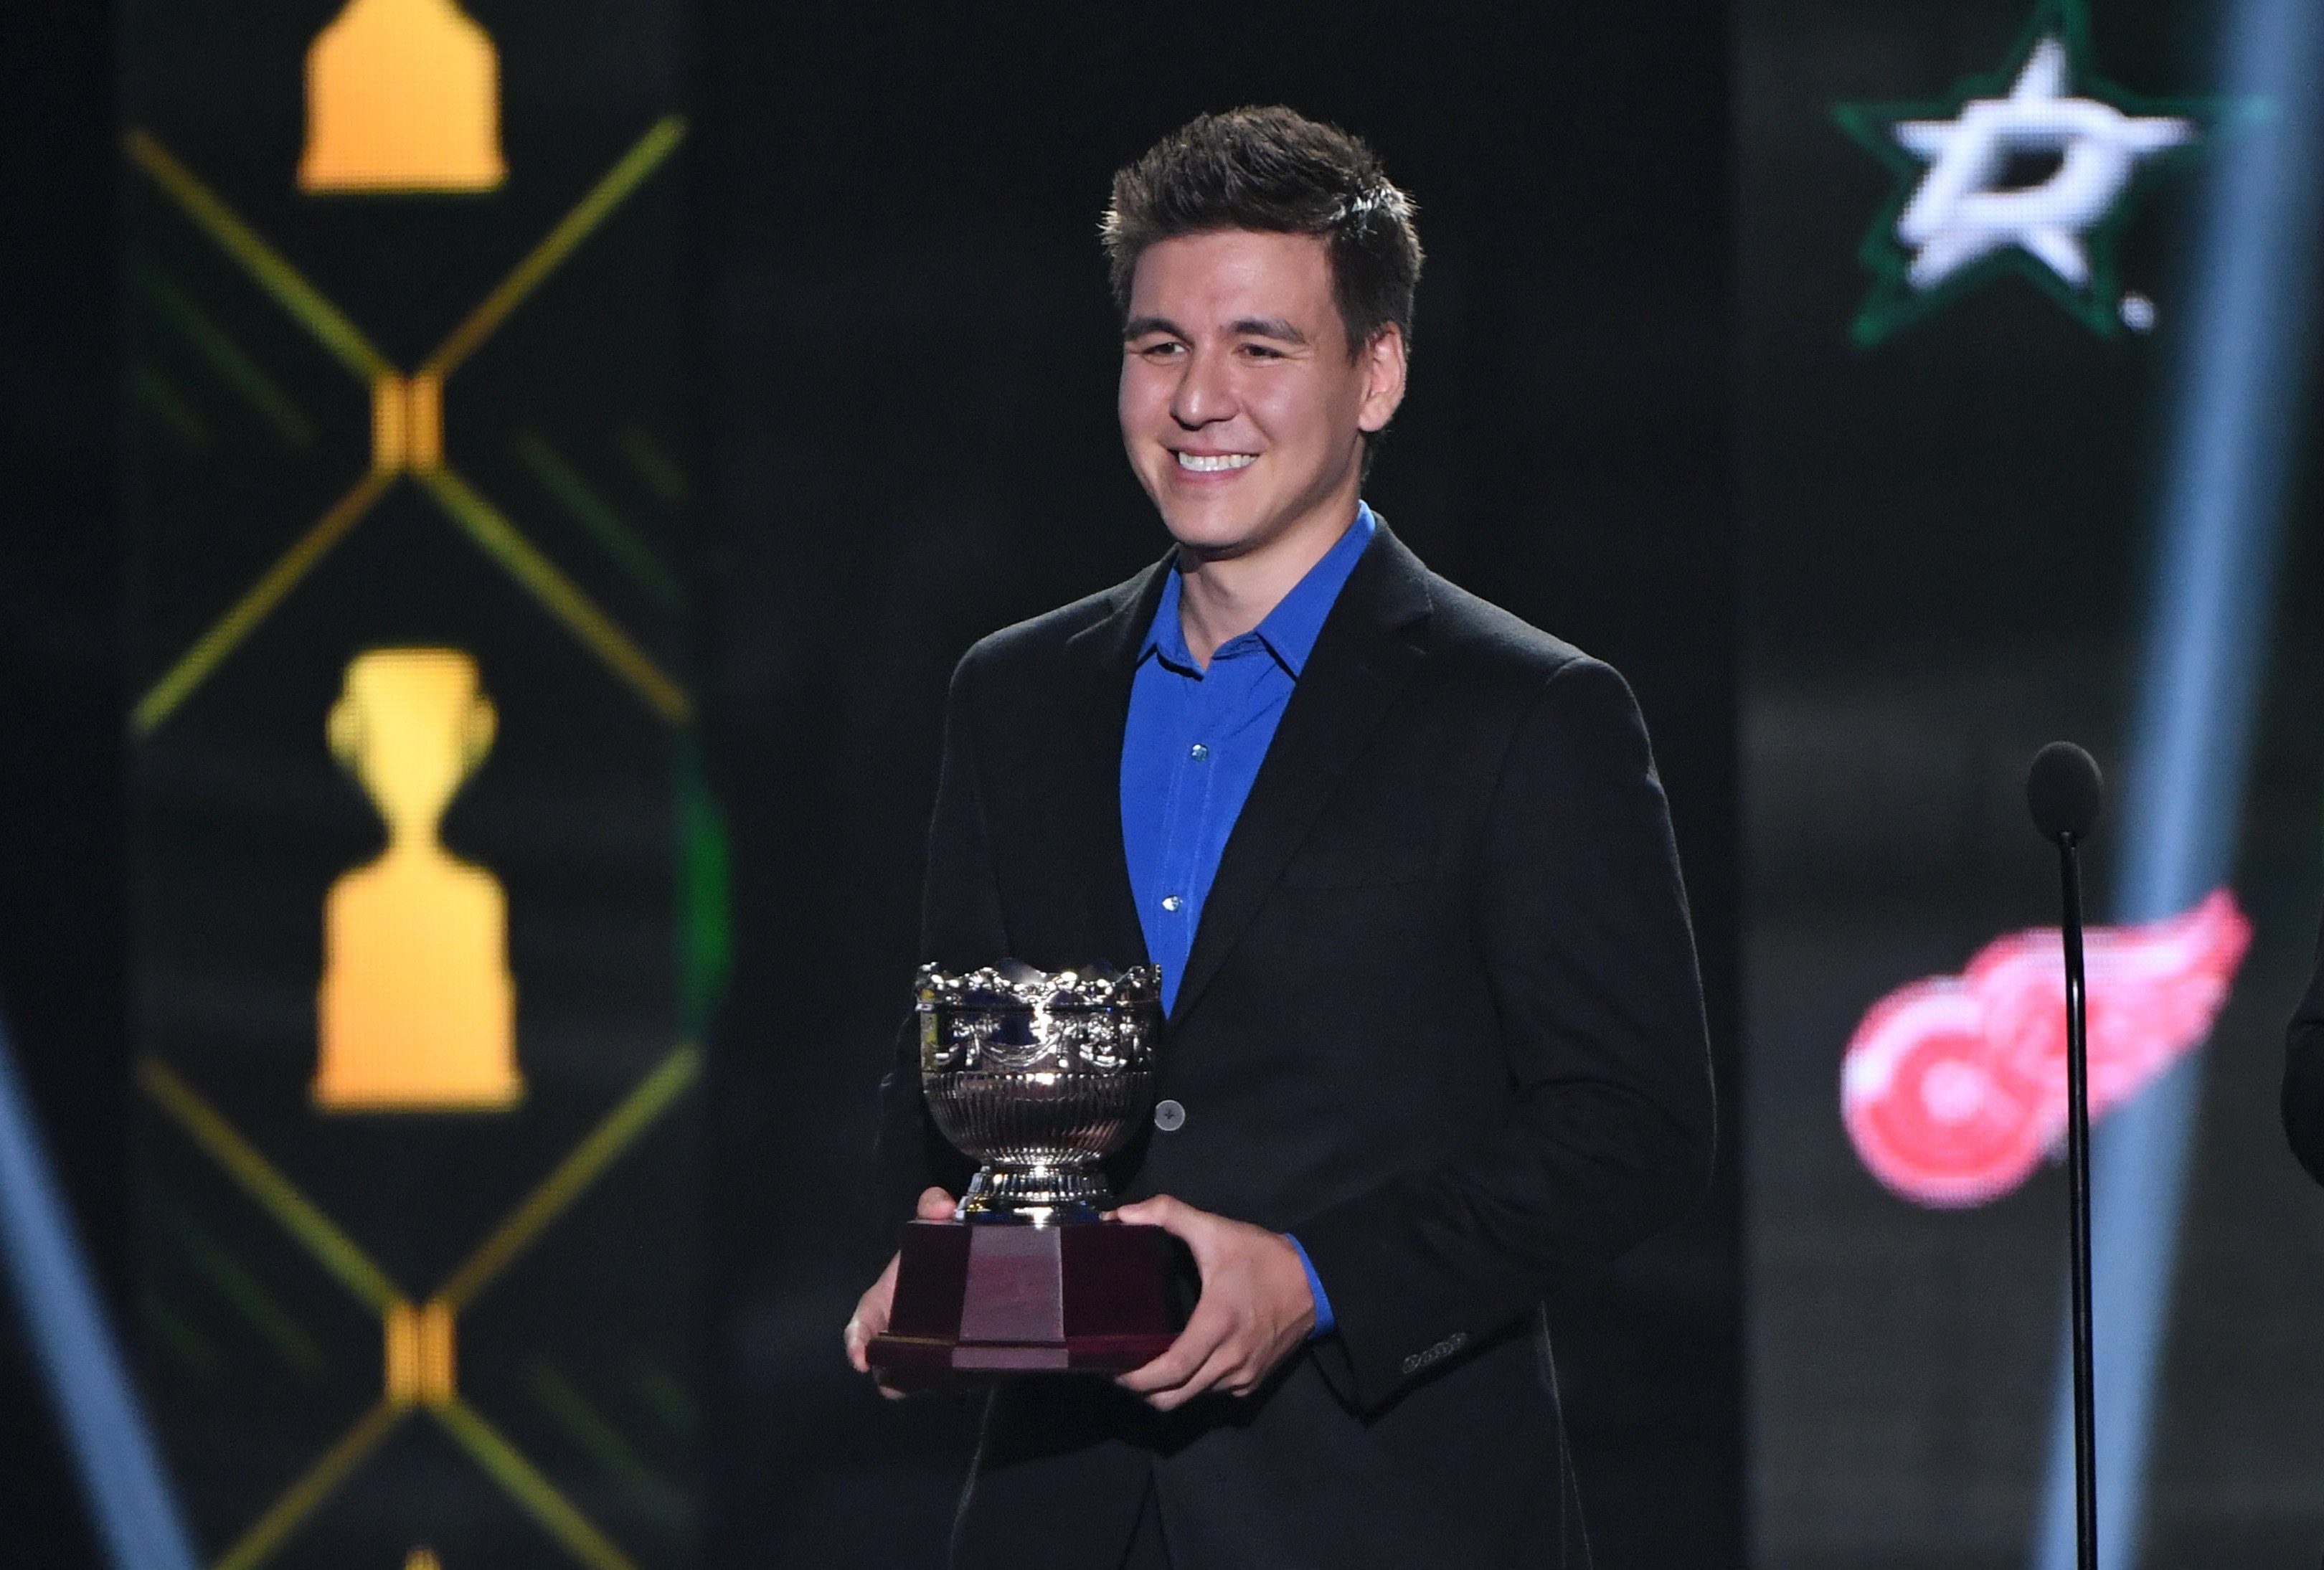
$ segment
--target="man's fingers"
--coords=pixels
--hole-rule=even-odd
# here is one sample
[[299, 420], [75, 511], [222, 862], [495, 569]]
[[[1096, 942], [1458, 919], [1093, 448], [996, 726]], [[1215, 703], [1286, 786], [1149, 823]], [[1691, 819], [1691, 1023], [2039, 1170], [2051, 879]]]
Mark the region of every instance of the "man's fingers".
[[1219, 1381], [1222, 1388], [1239, 1397], [1247, 1397], [1262, 1384], [1272, 1367], [1255, 1355], [1246, 1355], [1242, 1361], [1222, 1374]]
[[1185, 1331], [1163, 1355], [1117, 1380], [1121, 1387], [1145, 1396], [1157, 1409], [1169, 1410], [1213, 1389], [1230, 1385], [1240, 1393], [1255, 1388], [1259, 1360], [1255, 1342], [1259, 1334], [1249, 1313], [1229, 1304], [1241, 1300], [1231, 1281], [1233, 1269], [1222, 1278], [1217, 1273], [1240, 1257], [1232, 1246], [1237, 1234], [1253, 1230], [1165, 1195], [1120, 1207], [1113, 1218], [1127, 1223], [1159, 1225], [1186, 1243], [1202, 1275], [1203, 1293]]
[[[860, 1373], [872, 1373], [868, 1358], [870, 1341], [886, 1331], [891, 1312], [896, 1281], [900, 1264], [900, 1252], [892, 1255], [878, 1279], [862, 1295], [843, 1331], [843, 1342], [850, 1365]], [[915, 1207], [918, 1221], [947, 1221], [954, 1218], [956, 1206], [954, 1196], [941, 1187], [930, 1186], [917, 1197]], [[905, 1394], [880, 1381], [875, 1374], [875, 1385], [884, 1398], [901, 1399]]]
[[1117, 1380], [1118, 1385], [1144, 1396], [1158, 1409], [1168, 1410], [1213, 1389], [1245, 1396], [1257, 1389], [1296, 1344], [1314, 1317], [1313, 1297], [1294, 1243], [1280, 1234], [1201, 1210], [1166, 1195], [1120, 1207], [1113, 1219], [1161, 1226], [1186, 1243], [1202, 1274], [1202, 1293], [1185, 1330], [1162, 1356]]
[[1213, 1353], [1218, 1343], [1213, 1337], [1196, 1334], [1191, 1325], [1164, 1353], [1142, 1367], [1118, 1377], [1119, 1385], [1141, 1396], [1176, 1388], [1193, 1377]]
[[1176, 1235], [1184, 1237], [1188, 1217], [1204, 1214], [1166, 1194], [1141, 1200], [1121, 1206], [1113, 1213], [1111, 1219], [1130, 1224], [1158, 1225]]
[[1139, 1395], [1176, 1388], [1195, 1375], [1227, 1338], [1231, 1327], [1219, 1314], [1205, 1315], [1199, 1305], [1188, 1324], [1168, 1349], [1144, 1366], [1118, 1377], [1117, 1384]]
[[1239, 1359], [1239, 1354], [1231, 1345], [1222, 1345], [1211, 1353], [1191, 1377], [1175, 1387], [1155, 1391], [1147, 1397], [1149, 1405], [1161, 1411], [1170, 1411], [1221, 1385]]
[[850, 1364], [859, 1372], [869, 1372], [868, 1348], [870, 1340], [886, 1329], [891, 1309], [895, 1282], [901, 1256], [893, 1254], [879, 1277], [862, 1297], [843, 1331], [843, 1341]]
[[1157, 1225], [1185, 1243], [1207, 1285], [1213, 1256], [1222, 1229], [1234, 1224], [1219, 1216], [1164, 1194], [1123, 1205], [1111, 1214], [1111, 1219], [1131, 1224]]
[[863, 1307], [860, 1304], [858, 1310], [848, 1321], [844, 1333], [844, 1342], [850, 1364], [860, 1373], [871, 1372], [868, 1362], [869, 1342], [884, 1328], [884, 1324], [874, 1325], [868, 1323]]
[[[844, 1331], [843, 1340], [850, 1364], [859, 1372], [869, 1373], [868, 1349], [871, 1339], [885, 1332], [892, 1307], [894, 1288], [900, 1264], [900, 1253], [893, 1254], [877, 1279], [860, 1299]], [[923, 1191], [915, 1204], [918, 1220], [951, 1220], [955, 1205], [952, 1196], [940, 1187], [931, 1187]], [[883, 1395], [899, 1394], [881, 1386]]]

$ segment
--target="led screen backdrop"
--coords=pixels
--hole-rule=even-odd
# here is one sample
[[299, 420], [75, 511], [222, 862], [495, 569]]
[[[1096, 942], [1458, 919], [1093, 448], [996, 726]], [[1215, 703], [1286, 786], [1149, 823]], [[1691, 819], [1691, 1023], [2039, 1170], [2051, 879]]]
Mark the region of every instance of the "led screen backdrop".
[[1750, 0], [1741, 10], [1741, 485], [1756, 559], [1747, 595], [1748, 1159], [1757, 1562], [1771, 1570], [1872, 1565], [2065, 1569], [2073, 1560], [2061, 1408], [2067, 1276], [2057, 859], [2031, 833], [2021, 786], [2034, 748], [2061, 735], [2089, 745], [2109, 775], [2107, 810], [2090, 851], [2091, 965], [2101, 1562], [2107, 1566], [2311, 1563], [2324, 1539], [2324, 1354], [2313, 1332], [2324, 1282], [2324, 1201], [2290, 1159], [2274, 1114], [2282, 1028], [2305, 981], [2318, 931], [2320, 660], [2313, 487], [2301, 466], [2315, 329], [2318, 8], [2264, 0], [1928, 0], [1872, 7], [1813, 0]]
[[353, 0], [349, 5], [130, 5], [124, 14], [127, 346], [135, 563], [133, 648], [143, 1370], [167, 1455], [207, 1562], [220, 1566], [669, 1566], [691, 1562], [695, 1534], [698, 1032], [718, 962], [715, 842], [692, 780], [684, 562], [687, 485], [678, 411], [675, 8], [650, 0], [456, 6], [447, 0]]

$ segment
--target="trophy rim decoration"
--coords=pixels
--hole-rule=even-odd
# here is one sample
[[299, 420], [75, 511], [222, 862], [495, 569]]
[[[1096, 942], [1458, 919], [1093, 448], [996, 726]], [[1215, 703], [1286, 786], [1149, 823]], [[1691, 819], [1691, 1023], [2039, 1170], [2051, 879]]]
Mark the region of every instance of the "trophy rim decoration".
[[1146, 963], [1120, 971], [1095, 963], [1047, 973], [1014, 960], [955, 974], [937, 963], [920, 966], [914, 984], [924, 1097], [939, 1132], [980, 1167], [958, 1206], [961, 1221], [1046, 1225], [1097, 1220], [1116, 1205], [1102, 1162], [1129, 1144], [1152, 1104], [1156, 1050], [1163, 1021], [1159, 967]]

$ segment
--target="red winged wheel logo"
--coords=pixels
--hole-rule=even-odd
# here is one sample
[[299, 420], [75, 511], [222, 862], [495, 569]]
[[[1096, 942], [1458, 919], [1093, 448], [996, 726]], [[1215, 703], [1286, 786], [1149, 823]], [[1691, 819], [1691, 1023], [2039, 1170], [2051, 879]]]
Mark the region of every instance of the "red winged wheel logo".
[[[2040, 928], [2003, 937], [1977, 953], [1962, 974], [1914, 982], [1881, 998], [1867, 1013], [1848, 1045], [1842, 1068], [1842, 1118], [1866, 1168], [1891, 1190], [1924, 1206], [1960, 1207], [1982, 1204], [2016, 1187], [2063, 1139], [2067, 1114], [2063, 963], [2058, 928]], [[2126, 1099], [2209, 1035], [2249, 942], [2252, 928], [2224, 888], [2181, 915], [2135, 927], [2089, 928], [2086, 935], [2089, 1091], [2093, 1119]]]

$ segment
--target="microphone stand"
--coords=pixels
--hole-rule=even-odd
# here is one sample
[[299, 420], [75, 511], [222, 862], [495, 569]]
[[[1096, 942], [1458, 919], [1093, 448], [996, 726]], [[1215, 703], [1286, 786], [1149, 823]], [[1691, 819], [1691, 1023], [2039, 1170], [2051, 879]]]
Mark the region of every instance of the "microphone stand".
[[2070, 831], [2056, 836], [2061, 868], [2069, 1095], [2068, 1148], [2070, 1216], [2071, 1316], [2078, 1570], [2098, 1570], [2092, 1335], [2091, 1221], [2083, 903], [2077, 840]]

